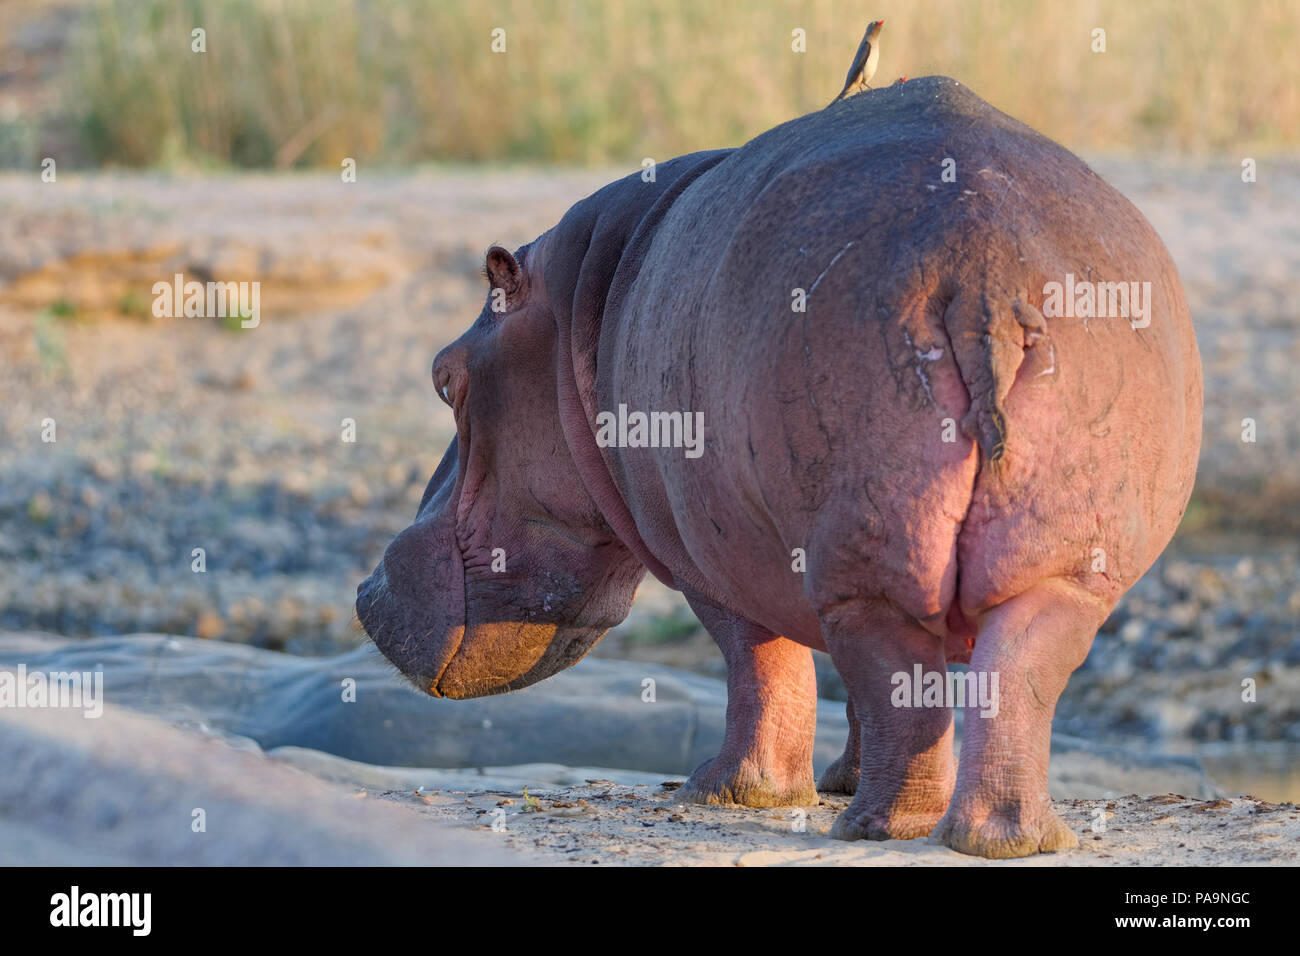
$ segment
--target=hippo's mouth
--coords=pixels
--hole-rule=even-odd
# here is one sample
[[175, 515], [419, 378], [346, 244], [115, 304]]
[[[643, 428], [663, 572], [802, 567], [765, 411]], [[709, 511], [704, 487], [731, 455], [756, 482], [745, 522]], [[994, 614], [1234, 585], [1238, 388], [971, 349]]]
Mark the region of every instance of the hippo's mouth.
[[[371, 642], [417, 689], [436, 697], [445, 696], [438, 687], [461, 645], [465, 631], [463, 617], [455, 626], [430, 619], [443, 616], [427, 611], [423, 613], [409, 601], [402, 600], [389, 585], [385, 561], [381, 561], [371, 575], [358, 585], [355, 607], [358, 619]], [[462, 595], [459, 606], [465, 608]]]

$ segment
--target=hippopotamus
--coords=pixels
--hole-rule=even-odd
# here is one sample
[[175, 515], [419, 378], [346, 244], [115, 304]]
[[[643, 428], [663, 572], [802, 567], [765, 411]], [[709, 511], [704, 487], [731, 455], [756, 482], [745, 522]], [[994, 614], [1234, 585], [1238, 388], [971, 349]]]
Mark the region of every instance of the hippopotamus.
[[[470, 328], [432, 361], [433, 387], [454, 414], [457, 433], [428, 483], [413, 524], [397, 535], [357, 595], [357, 615], [374, 644], [421, 692], [462, 699], [520, 689], [573, 665], [626, 613], [646, 572], [682, 593], [726, 658], [728, 696], [724, 744], [678, 791], [684, 801], [766, 807], [817, 803], [811, 760], [817, 699], [812, 649], [828, 652], [848, 692], [849, 742], [817, 786], [854, 795], [830, 834], [844, 840], [926, 837], [967, 854], [1009, 858], [1078, 845], [1047, 795], [1050, 730], [1057, 699], [1113, 607], [1169, 543], [1191, 493], [1200, 440], [1202, 381], [1193, 329], [1174, 263], [1144, 216], [1069, 151], [994, 108], [952, 78], [926, 77], [860, 94], [774, 128], [738, 148], [689, 153], [617, 180], [574, 205], [556, 226], [520, 248], [487, 250], [485, 306]], [[964, 708], [959, 762], [954, 753], [954, 710]]]

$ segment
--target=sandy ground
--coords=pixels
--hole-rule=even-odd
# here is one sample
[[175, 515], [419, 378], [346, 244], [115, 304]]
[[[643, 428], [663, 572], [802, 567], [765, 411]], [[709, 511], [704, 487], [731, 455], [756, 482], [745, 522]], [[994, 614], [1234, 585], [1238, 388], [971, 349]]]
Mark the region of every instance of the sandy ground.
[[[436, 700], [415, 692], [366, 648], [331, 658], [306, 658], [222, 642], [143, 635], [87, 641], [30, 634], [0, 634], [0, 673], [103, 671], [104, 713], [90, 720], [74, 709], [0, 708], [0, 864], [373, 864], [862, 865], [987, 865], [924, 840], [847, 844], [826, 837], [848, 796], [824, 793], [815, 807], [776, 809], [683, 805], [675, 795], [688, 770], [718, 751], [723, 732], [726, 690], [720, 681], [643, 662], [592, 661], [517, 694], [466, 701]], [[1300, 847], [1300, 807], [1223, 795], [1191, 759], [1139, 753], [1056, 734], [1048, 783], [1058, 811], [1081, 838], [1080, 849], [1001, 865], [1295, 864]], [[848, 728], [839, 706], [820, 707], [813, 769], [821, 770], [842, 751]], [[640, 698], [641, 678], [649, 671], [660, 693], [651, 705]], [[353, 679], [354, 700], [339, 691], [344, 676]], [[191, 827], [196, 810], [203, 814], [204, 830]]]
[[296, 747], [264, 753], [254, 745], [111, 707], [97, 721], [69, 712], [0, 711], [0, 762], [0, 865], [681, 865], [1008, 866], [1295, 865], [1300, 854], [1300, 807], [1248, 799], [1197, 799], [1175, 794], [1056, 801], [1057, 810], [1081, 839], [1079, 849], [1007, 862], [968, 857], [924, 840], [845, 843], [829, 839], [828, 828], [848, 797], [823, 793], [818, 807], [760, 810], [737, 807], [683, 805], [674, 799], [681, 778], [650, 784], [587, 776], [565, 786], [544, 781], [598, 773], [597, 769], [531, 766], [440, 771], [371, 766]]
[[1296, 865], [1300, 857], [1300, 813], [1294, 804], [1275, 804], [1244, 798], [1202, 801], [1171, 794], [1057, 802], [1055, 808], [1081, 839], [1078, 850], [1010, 861], [991, 861], [967, 856], [923, 840], [844, 843], [827, 837], [835, 816], [847, 805], [847, 797], [824, 794], [818, 807], [772, 810], [684, 805], [674, 801], [672, 788], [618, 786], [597, 782], [534, 794], [537, 808], [526, 805], [521, 792], [448, 791], [382, 792], [378, 797], [408, 805], [429, 818], [490, 832], [509, 848], [537, 853], [546, 862], [583, 864], [784, 866], [789, 865], [877, 866], [959, 865], [978, 866], [1049, 866], [1262, 865]]
[[[1056, 810], [1080, 839], [1076, 850], [1002, 862], [971, 857], [922, 839], [848, 843], [828, 838], [830, 826], [851, 798], [842, 794], [820, 794], [819, 806], [760, 810], [734, 806], [685, 805], [674, 799], [683, 777], [648, 780], [648, 775], [612, 771], [604, 779], [591, 769], [540, 766], [431, 771], [371, 766], [296, 748], [279, 748], [268, 755], [368, 798], [399, 804], [434, 822], [490, 836], [494, 844], [549, 865], [882, 866], [1085, 866], [1296, 865], [1300, 860], [1300, 806], [1245, 797], [1200, 799], [1174, 793], [1054, 800]], [[1089, 781], [1062, 778], [1059, 758], [1053, 758], [1053, 789], [1090, 790]], [[1137, 773], [1130, 779], [1160, 781], [1148, 771]], [[1095, 781], [1099, 766], [1089, 762], [1085, 774]]]

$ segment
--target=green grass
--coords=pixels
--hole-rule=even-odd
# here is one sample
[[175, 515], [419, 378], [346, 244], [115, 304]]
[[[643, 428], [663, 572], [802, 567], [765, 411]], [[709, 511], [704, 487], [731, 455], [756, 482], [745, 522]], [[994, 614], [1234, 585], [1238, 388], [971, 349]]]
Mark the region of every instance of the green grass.
[[34, 321], [33, 331], [38, 358], [43, 373], [48, 376], [69, 375], [71, 370], [67, 357], [66, 344], [62, 329], [58, 327], [53, 308], [39, 312]]
[[629, 632], [626, 638], [628, 645], [662, 645], [679, 643], [691, 638], [702, 630], [698, 620], [691, 615], [681, 612], [654, 618], [641, 630]]
[[[1058, 0], [877, 0], [870, 5], [828, 0], [710, 0], [495, 0], [107, 0], [88, 9], [67, 61], [64, 98], [87, 155], [106, 165], [332, 166], [349, 156], [361, 163], [512, 160], [639, 163], [696, 149], [737, 144], [777, 123], [825, 105], [838, 89], [868, 17], [886, 17], [878, 84], [933, 72], [955, 76], [997, 106], [1075, 149], [1213, 150], [1239, 154], [1300, 144], [1300, 5], [1292, 0], [1102, 0], [1083, 4]], [[1106, 28], [1108, 52], [1090, 52], [1090, 30]], [[492, 28], [507, 29], [507, 53], [490, 52]], [[190, 30], [207, 30], [207, 53], [190, 52]], [[807, 54], [791, 52], [791, 30], [807, 31]]]
[[59, 319], [70, 321], [75, 321], [78, 317], [78, 311], [75, 304], [63, 299], [58, 299], [49, 306], [49, 311], [52, 316]]
[[238, 333], [245, 330], [243, 323], [246, 320], [236, 310], [227, 313], [219, 318], [220, 327], [226, 331]]
[[151, 318], [151, 309], [149, 299], [137, 289], [130, 289], [123, 294], [118, 301], [117, 310], [121, 315], [145, 321]]

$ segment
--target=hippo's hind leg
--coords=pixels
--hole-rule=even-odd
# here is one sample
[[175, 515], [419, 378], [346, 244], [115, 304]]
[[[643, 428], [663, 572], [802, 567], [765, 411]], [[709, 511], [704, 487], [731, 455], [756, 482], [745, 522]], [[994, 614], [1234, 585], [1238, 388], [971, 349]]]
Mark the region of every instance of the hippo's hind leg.
[[932, 834], [932, 840], [962, 852], [992, 858], [1017, 857], [1078, 846], [1077, 837], [1055, 813], [1048, 792], [1048, 766], [1052, 717], [1059, 697], [1071, 673], [1082, 663], [1107, 612], [1101, 603], [1073, 585], [1055, 579], [1043, 583], [987, 611], [981, 619], [970, 665], [972, 673], [987, 676], [993, 708], [967, 702], [957, 784], [949, 809]]
[[773, 634], [744, 619], [688, 594], [688, 601], [722, 651], [728, 667], [728, 694], [724, 743], [718, 756], [698, 766], [678, 794], [683, 801], [710, 804], [734, 803], [754, 807], [814, 805], [818, 803], [812, 772], [812, 755], [816, 723], [816, 679], [810, 649]]
[[853, 802], [836, 820], [830, 836], [840, 839], [906, 839], [928, 835], [946, 810], [955, 779], [952, 714], [947, 706], [914, 706], [910, 691], [904, 701], [895, 675], [904, 674], [910, 688], [918, 664], [924, 673], [946, 673], [943, 642], [885, 599], [847, 602], [822, 615], [823, 635], [834, 662], [846, 686], [860, 733], [858, 781]]
[[818, 781], [817, 789], [822, 792], [854, 794], [858, 786], [860, 763], [860, 725], [855, 715], [852, 700], [846, 703], [846, 714], [848, 726], [848, 737], [843, 754], [828, 766]]

